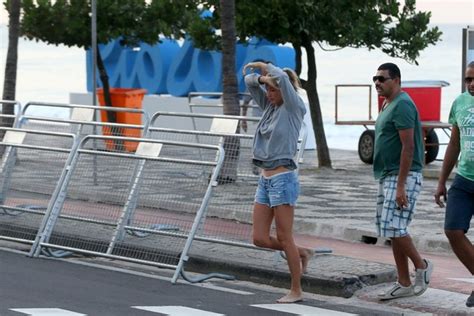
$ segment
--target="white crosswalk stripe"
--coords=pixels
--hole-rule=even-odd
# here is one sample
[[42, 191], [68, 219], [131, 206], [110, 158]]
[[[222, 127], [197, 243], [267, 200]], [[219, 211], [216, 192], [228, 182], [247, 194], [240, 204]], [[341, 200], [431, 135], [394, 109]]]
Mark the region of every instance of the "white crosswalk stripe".
[[458, 281], [470, 283], [473, 283], [474, 285], [474, 277], [470, 278], [449, 278], [447, 279]]
[[[296, 315], [303, 316], [315, 315], [322, 316], [344, 316], [357, 315], [349, 313], [336, 311], [327, 309], [304, 305], [296, 304], [258, 304], [250, 306], [254, 307], [289, 313]], [[131, 308], [173, 316], [187, 316], [191, 315], [196, 316], [225, 316], [225, 314], [216, 313], [209, 311], [182, 306], [131, 306]], [[87, 314], [83, 314], [59, 308], [13, 308], [9, 310], [32, 316], [87, 316]]]
[[258, 304], [256, 305], [252, 305], [250, 306], [266, 309], [278, 311], [283, 312], [292, 313], [296, 315], [305, 316], [315, 315], [322, 316], [341, 316], [358, 315], [354, 314], [336, 311], [315, 307], [311, 306], [296, 304]]
[[10, 310], [28, 315], [33, 316], [88, 316], [85, 314], [83, 314], [70, 311], [58, 308], [29, 308], [25, 309], [10, 309]]
[[187, 316], [191, 315], [196, 316], [225, 316], [224, 314], [220, 314], [212, 312], [181, 306], [132, 306], [132, 308], [153, 312], [165, 314], [171, 316]]

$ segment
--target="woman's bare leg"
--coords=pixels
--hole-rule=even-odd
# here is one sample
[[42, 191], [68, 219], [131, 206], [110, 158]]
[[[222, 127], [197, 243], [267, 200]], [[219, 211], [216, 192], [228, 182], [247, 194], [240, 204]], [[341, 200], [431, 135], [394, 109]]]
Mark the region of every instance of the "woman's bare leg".
[[[253, 221], [253, 241], [256, 246], [264, 248], [268, 248], [276, 250], [283, 250], [283, 249], [278, 239], [270, 235], [271, 224], [273, 220], [274, 216], [274, 210], [266, 205], [256, 203], [254, 204]], [[297, 246], [301, 260], [302, 268], [302, 273], [306, 273], [308, 264], [311, 258], [314, 254], [314, 250], [307, 248]]]
[[[288, 205], [282, 205], [277, 207], [281, 212], [282, 214], [279, 219], [275, 218], [277, 225], [277, 233], [279, 237], [277, 238], [270, 235], [271, 225], [276, 212], [274, 209], [266, 205], [255, 203], [254, 205], [253, 220], [253, 241], [256, 246], [266, 248], [285, 251], [285, 254], [288, 259], [288, 255], [284, 248], [280, 238], [285, 238], [285, 244], [287, 244], [287, 239], [290, 235], [290, 244], [294, 244], [292, 233], [293, 220], [294, 212], [294, 208]], [[289, 294], [297, 293], [296, 300], [292, 294], [289, 299], [285, 299], [285, 302], [301, 300], [301, 286], [300, 284], [301, 274], [306, 272], [307, 266], [309, 261], [314, 254], [313, 250], [306, 248], [296, 246], [298, 257], [297, 264], [300, 270], [300, 272], [293, 277], [292, 269], [294, 265], [293, 260], [290, 268], [290, 262], [288, 262], [292, 279], [292, 289]], [[284, 223], [280, 233], [278, 228], [279, 226], [278, 221], [283, 222]], [[288, 227], [289, 228], [289, 236], [288, 234]]]
[[274, 213], [277, 235], [277, 239], [279, 243], [286, 255], [291, 278], [291, 285], [290, 292], [286, 295], [278, 300], [279, 303], [293, 303], [302, 300], [302, 290], [301, 285], [302, 265], [301, 252], [296, 245], [293, 236], [293, 227], [294, 207], [286, 204], [277, 206], [276, 205]]
[[268, 206], [263, 204], [256, 203], [254, 204], [253, 219], [253, 241], [256, 246], [264, 248], [268, 248], [278, 250], [282, 250], [281, 246], [277, 239], [271, 236], [270, 237], [270, 232], [271, 226], [274, 216], [274, 210]]
[[310, 260], [314, 255], [315, 254], [314, 250], [306, 248], [300, 247], [298, 247], [298, 248], [300, 255], [302, 267], [302, 272], [303, 274], [307, 273], [307, 267]]

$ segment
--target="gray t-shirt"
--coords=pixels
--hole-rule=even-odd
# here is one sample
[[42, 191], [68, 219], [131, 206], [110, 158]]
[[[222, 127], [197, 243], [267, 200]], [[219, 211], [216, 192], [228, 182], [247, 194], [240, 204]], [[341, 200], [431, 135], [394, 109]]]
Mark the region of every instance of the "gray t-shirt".
[[281, 106], [274, 105], [267, 99], [264, 87], [258, 83], [259, 74], [250, 74], [245, 77], [245, 82], [252, 97], [257, 104], [262, 108], [263, 112], [262, 117], [257, 127], [253, 144], [253, 153], [254, 159], [265, 162], [286, 159], [293, 159], [296, 154], [299, 135], [303, 120], [306, 110], [303, 101], [291, 83], [287, 74], [281, 69], [270, 64], [267, 64], [267, 72], [270, 76], [275, 77], [278, 85], [282, 94], [283, 102]]

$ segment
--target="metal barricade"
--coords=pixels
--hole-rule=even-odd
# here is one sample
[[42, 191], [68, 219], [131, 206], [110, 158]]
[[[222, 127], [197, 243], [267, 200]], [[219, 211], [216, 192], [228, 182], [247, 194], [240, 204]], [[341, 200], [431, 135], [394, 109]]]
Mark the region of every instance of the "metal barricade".
[[[83, 138], [72, 160], [58, 196], [48, 215], [48, 219], [33, 246], [32, 255], [37, 257], [43, 248], [58, 249], [175, 269], [174, 283], [181, 273], [195, 234], [206, 211], [212, 190], [223, 162], [224, 153], [222, 147], [179, 142], [107, 136], [97, 136], [91, 135]], [[95, 147], [94, 143], [104, 145], [109, 141], [120, 141], [138, 142], [136, 153], [124, 151], [107, 151], [105, 147]], [[200, 159], [197, 153], [189, 157], [177, 157], [168, 153], [187, 151], [191, 150], [205, 152], [204, 157], [212, 157], [212, 160]], [[98, 176], [96, 186], [93, 179], [93, 160], [97, 162]], [[78, 197], [77, 191], [82, 192]]]
[[[220, 92], [190, 92], [188, 95], [188, 104], [190, 113], [205, 114], [215, 114], [219, 115], [223, 114], [222, 93]], [[259, 110], [259, 106], [254, 104], [250, 104], [251, 97], [250, 93], [238, 93], [239, 99], [240, 113], [238, 114], [249, 118], [249, 121], [254, 122], [254, 124], [248, 124], [247, 119], [239, 121], [240, 133], [245, 134], [253, 135], [260, 116], [254, 116], [253, 114], [254, 110]], [[204, 128], [193, 121], [195, 131], [196, 130], [201, 130]], [[246, 98], [249, 102], [243, 102]], [[218, 97], [219, 101], [215, 101]], [[251, 109], [251, 113], [249, 113], [249, 109]]]
[[[157, 112], [152, 117], [150, 124], [148, 137], [154, 139], [163, 139], [195, 142], [201, 144], [223, 144], [225, 152], [225, 160], [218, 179], [218, 185], [213, 191], [206, 216], [206, 224], [201, 227], [195, 239], [202, 241], [254, 248], [252, 241], [252, 217], [253, 203], [258, 180], [259, 170], [252, 165], [252, 152], [253, 136], [235, 133], [237, 121], [250, 118], [239, 116], [181, 113], [179, 112]], [[174, 122], [177, 126], [189, 126], [192, 119], [198, 123], [202, 120], [211, 121], [201, 126], [211, 126], [210, 131], [198, 131], [190, 129], [176, 129], [160, 127], [162, 123]], [[304, 148], [306, 137], [303, 132], [298, 148]], [[176, 152], [177, 156], [187, 157], [191, 154], [184, 152]], [[299, 160], [300, 149], [295, 158], [297, 164]], [[238, 163], [225, 161], [230, 157]], [[230, 139], [229, 143], [226, 147], [226, 139]], [[213, 157], [205, 157], [209, 160]], [[259, 120], [255, 118], [251, 120]]]
[[[211, 102], [212, 98], [222, 98], [222, 93], [218, 92], [192, 92], [188, 94], [188, 105], [191, 113], [202, 114], [223, 114], [223, 103]], [[239, 120], [239, 133], [244, 134], [254, 135], [256, 128], [261, 117], [262, 111], [258, 105], [247, 102], [243, 102], [244, 98], [249, 98], [251, 101], [251, 93], [238, 93], [240, 110], [240, 116], [246, 117]], [[298, 146], [298, 162], [303, 163], [304, 150], [306, 145], [308, 132], [306, 124], [304, 122], [300, 134], [300, 145], [303, 140], [304, 142], [304, 147]], [[195, 130], [207, 130], [208, 126], [204, 125], [205, 126], [200, 125], [194, 120], [191, 121]], [[259, 113], [256, 116], [254, 111]], [[248, 109], [252, 109], [250, 114]]]
[[[73, 133], [79, 136], [90, 135], [105, 135], [131, 137], [135, 137], [139, 138], [146, 134], [146, 129], [149, 123], [149, 116], [141, 109], [137, 109], [117, 107], [94, 106], [56, 103], [32, 102], [28, 102], [24, 107], [19, 118], [19, 126], [34, 129]], [[124, 147], [129, 151], [133, 151], [137, 148], [135, 142], [114, 143], [109, 141], [107, 144], [107, 150], [122, 149], [119, 147]], [[142, 124], [135, 124], [121, 123], [129, 121], [138, 121]], [[64, 117], [58, 117], [60, 111], [67, 113]]]
[[[149, 121], [148, 116], [141, 110], [125, 108], [62, 104], [58, 103], [28, 102], [19, 113], [15, 124], [19, 129], [40, 135], [39, 131], [46, 135], [74, 135], [74, 140], [72, 144], [68, 144], [65, 148], [70, 152], [74, 151], [83, 137], [88, 134], [104, 134], [121, 135], [125, 134], [140, 137], [146, 133], [146, 126]], [[28, 156], [24, 155], [18, 156], [16, 147], [5, 146], [4, 163], [2, 167], [2, 176], [3, 190], [27, 191], [34, 195], [42, 195], [59, 190], [62, 184], [56, 176], [47, 176], [63, 172], [68, 166], [70, 161], [57, 163], [56, 152], [41, 151]], [[136, 142], [117, 140], [107, 140], [104, 144], [94, 143], [94, 147], [109, 151], [123, 151], [133, 152], [136, 148]], [[98, 118], [104, 119], [112, 113], [116, 116], [123, 115], [137, 115], [145, 122], [145, 126], [139, 125], [103, 122]], [[36, 172], [46, 176], [41, 177], [35, 176], [34, 172], [26, 172], [19, 174], [14, 173], [14, 166], [23, 164], [23, 160], [36, 165]], [[36, 144], [53, 148], [62, 148], [63, 144], [54, 139], [44, 137]], [[44, 203], [33, 203], [25, 204], [29, 209], [43, 215], [46, 209]], [[97, 181], [98, 176], [97, 163], [93, 161], [94, 171], [92, 177], [95, 186], [98, 186]], [[57, 117], [58, 110], [67, 111], [67, 118]], [[87, 193], [82, 191], [78, 188], [73, 194], [80, 197]], [[2, 211], [10, 215], [17, 214], [10, 207]], [[53, 196], [52, 202], [57, 198]]]
[[[203, 114], [194, 114], [178, 112], [156, 112], [151, 118], [148, 137], [155, 139], [163, 139], [167, 140], [191, 142], [202, 144], [222, 145], [225, 151], [225, 160], [219, 181], [221, 182], [232, 181], [237, 177], [244, 179], [249, 179], [256, 178], [259, 172], [252, 167], [252, 153], [253, 135], [249, 135], [237, 133], [237, 128], [241, 120], [248, 120], [257, 123], [260, 119], [238, 116]], [[175, 128], [167, 128], [161, 126], [169, 126], [170, 121]], [[201, 130], [195, 130], [194, 126], [199, 126]], [[185, 153], [176, 153], [177, 156], [185, 155]], [[227, 181], [224, 177], [230, 178]], [[213, 157], [206, 157], [210, 159]]]
[[75, 136], [67, 133], [48, 132], [14, 128], [0, 127], [0, 131], [4, 134], [0, 147], [4, 148], [5, 152], [2, 158], [0, 168], [0, 239], [3, 239], [25, 243], [32, 243], [38, 231], [45, 214], [56, 198], [58, 184], [62, 182], [65, 170], [75, 143]]
[[4, 100], [0, 100], [0, 127], [15, 127], [16, 122], [19, 115], [21, 111], [21, 106], [20, 102], [16, 101]]
[[[230, 141], [224, 147], [227, 159], [233, 156], [239, 156], [239, 174], [251, 177], [260, 174], [252, 165], [252, 147], [254, 134], [245, 134], [239, 129], [232, 125], [231, 121], [237, 121], [237, 127], [244, 121], [257, 125], [261, 118], [251, 117], [224, 115], [175, 112], [163, 112], [159, 111], [154, 114], [150, 120], [150, 128], [153, 128], [155, 135], [159, 130], [164, 134], [159, 136], [165, 139], [196, 142], [206, 144], [217, 144], [222, 141], [222, 137], [229, 137], [229, 134], [237, 134], [236, 138], [247, 139], [253, 139], [249, 142], [245, 140], [243, 150], [236, 154], [238, 147]], [[307, 139], [307, 130], [304, 121], [300, 133], [295, 160], [297, 164], [302, 163], [304, 151]], [[157, 138], [156, 136], [151, 138]]]
[[[221, 113], [217, 113], [218, 114], [222, 114], [223, 105], [220, 101], [218, 102], [211, 102], [211, 100], [223, 97], [221, 92], [190, 92], [188, 95], [188, 105], [192, 114], [194, 108], [212, 108], [219, 109]], [[238, 93], [239, 101], [239, 105], [241, 109], [241, 115], [244, 108], [258, 108], [258, 105], [247, 104], [244, 102], [244, 98], [252, 99], [250, 93], [247, 93]], [[206, 113], [209, 114], [215, 114], [215, 113]]]
[[[149, 118], [143, 110], [137, 109], [114, 107], [80, 105], [56, 103], [32, 102], [28, 102], [23, 108], [19, 117], [17, 125], [20, 128], [49, 131], [54, 132], [71, 133], [76, 135], [76, 147], [84, 136], [91, 134], [96, 135], [102, 134], [116, 136], [126, 136], [141, 137], [146, 134], [146, 129], [149, 123]], [[137, 143], [128, 141], [116, 140], [107, 140], [105, 144], [93, 144], [98, 148], [102, 148], [109, 151], [120, 151], [125, 150], [129, 152], [136, 150]], [[107, 119], [112, 116], [116, 119], [126, 119], [129, 115], [136, 116], [145, 124], [141, 125], [108, 122]], [[57, 117], [58, 111], [66, 112], [66, 117]], [[92, 178], [97, 179], [97, 167]], [[77, 195], [81, 194], [78, 190]]]

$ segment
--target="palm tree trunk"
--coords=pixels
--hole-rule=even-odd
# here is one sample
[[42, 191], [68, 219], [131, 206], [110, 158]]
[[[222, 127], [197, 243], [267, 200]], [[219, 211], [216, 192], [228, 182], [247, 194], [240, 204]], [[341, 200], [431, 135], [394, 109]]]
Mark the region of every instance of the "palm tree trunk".
[[[18, 43], [20, 31], [20, 16], [21, 0], [11, 0], [9, 10], [9, 38], [7, 56], [5, 68], [5, 73], [2, 100], [15, 100], [16, 96], [17, 60], [18, 62]], [[3, 104], [2, 109], [2, 113], [7, 114], [14, 114], [14, 109], [11, 105]], [[9, 118], [4, 118], [3, 122], [0, 125], [5, 126], [12, 126], [13, 120]]]
[[224, 114], [229, 115], [240, 115], [240, 110], [238, 96], [238, 91], [237, 78], [235, 70], [236, 31], [235, 28], [235, 5], [234, 0], [220, 0], [221, 9], [222, 47], [222, 58], [223, 80], [223, 94]]
[[[234, 0], [220, 0], [221, 18], [222, 42], [222, 58], [223, 80], [223, 113], [226, 115], [240, 115], [240, 110], [238, 92], [237, 79], [235, 69], [236, 32], [235, 27], [235, 4]], [[219, 183], [228, 183], [235, 182], [237, 175], [237, 166], [240, 149], [240, 142], [238, 138], [234, 137], [224, 137], [223, 147], [226, 155], [219, 179]]]
[[[8, 10], [9, 14], [9, 32], [8, 34], [9, 38], [5, 70], [3, 92], [2, 100], [15, 100], [16, 96], [16, 82], [17, 74], [18, 52], [18, 43], [20, 31], [20, 18], [21, 0], [11, 0]], [[1, 113], [7, 115], [14, 115], [15, 105], [7, 104], [2, 104], [2, 109]], [[14, 119], [10, 117], [0, 117], [0, 126], [4, 126], [9, 127], [13, 126]], [[5, 147], [0, 145], [0, 157], [3, 156]], [[0, 140], [3, 139], [4, 131], [0, 131]]]

